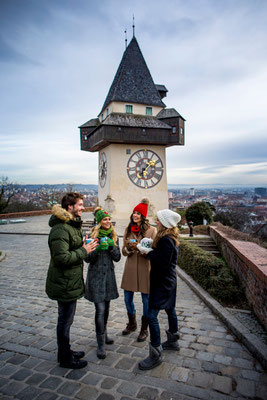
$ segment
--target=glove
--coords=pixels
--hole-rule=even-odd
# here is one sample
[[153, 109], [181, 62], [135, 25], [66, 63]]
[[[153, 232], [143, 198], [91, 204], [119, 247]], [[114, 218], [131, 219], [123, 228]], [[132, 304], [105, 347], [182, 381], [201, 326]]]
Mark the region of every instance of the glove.
[[153, 250], [152, 248], [143, 247], [140, 242], [137, 246], [138, 251], [139, 250], [141, 254], [147, 254]]
[[109, 246], [108, 242], [103, 242], [101, 243], [97, 246], [96, 251], [100, 252], [101, 251], [107, 250]]
[[114, 240], [110, 238], [107, 239], [108, 246], [113, 248], [115, 245]]

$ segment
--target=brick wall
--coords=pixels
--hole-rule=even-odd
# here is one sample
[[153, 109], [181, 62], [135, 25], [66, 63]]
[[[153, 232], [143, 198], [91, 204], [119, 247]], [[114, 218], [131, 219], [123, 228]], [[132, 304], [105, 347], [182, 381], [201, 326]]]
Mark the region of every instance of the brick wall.
[[221, 232], [214, 226], [210, 226], [210, 236], [213, 238], [230, 267], [237, 273], [242, 284], [245, 289], [247, 299], [256, 314], [266, 329], [267, 329], [267, 250], [254, 243], [250, 242], [230, 239], [225, 234]]

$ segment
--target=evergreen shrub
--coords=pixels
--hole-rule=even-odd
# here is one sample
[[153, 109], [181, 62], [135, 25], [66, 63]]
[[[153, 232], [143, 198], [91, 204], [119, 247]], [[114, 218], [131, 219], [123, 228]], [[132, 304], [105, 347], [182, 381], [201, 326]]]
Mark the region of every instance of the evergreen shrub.
[[204, 289], [219, 302], [224, 303], [238, 303], [239, 300], [244, 297], [243, 291], [239, 284], [237, 275], [233, 273], [233, 272], [223, 259], [217, 258], [212, 254], [198, 247], [198, 246], [180, 238], [180, 244], [178, 260], [178, 265], [200, 285]]

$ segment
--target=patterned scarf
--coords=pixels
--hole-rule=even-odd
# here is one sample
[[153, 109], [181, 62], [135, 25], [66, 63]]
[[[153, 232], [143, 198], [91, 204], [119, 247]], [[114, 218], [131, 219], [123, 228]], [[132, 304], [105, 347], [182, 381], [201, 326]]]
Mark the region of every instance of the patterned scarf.
[[99, 231], [98, 238], [102, 238], [107, 236], [112, 232], [113, 228], [112, 225], [108, 230], [100, 229]]

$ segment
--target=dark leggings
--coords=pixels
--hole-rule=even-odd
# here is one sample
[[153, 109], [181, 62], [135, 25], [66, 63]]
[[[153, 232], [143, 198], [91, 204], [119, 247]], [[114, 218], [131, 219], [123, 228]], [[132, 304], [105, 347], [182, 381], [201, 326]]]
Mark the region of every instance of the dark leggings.
[[109, 314], [110, 301], [105, 301], [98, 303], [94, 303], [95, 305], [95, 321], [96, 333], [97, 335], [101, 335], [105, 333], [106, 326]]

